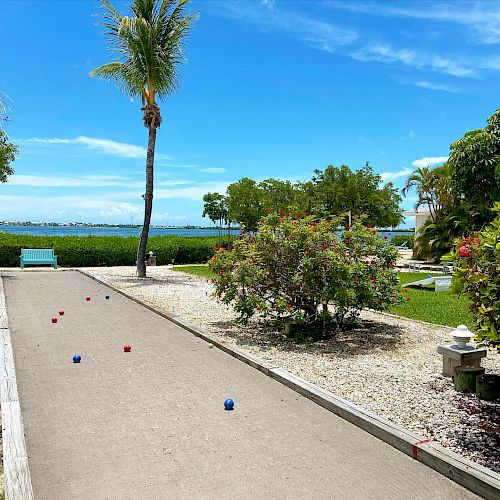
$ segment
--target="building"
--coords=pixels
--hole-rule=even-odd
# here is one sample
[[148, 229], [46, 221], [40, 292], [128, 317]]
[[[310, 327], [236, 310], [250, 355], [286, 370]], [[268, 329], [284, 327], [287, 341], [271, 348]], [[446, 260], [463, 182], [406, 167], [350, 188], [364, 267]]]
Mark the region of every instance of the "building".
[[420, 208], [416, 210], [407, 210], [402, 212], [405, 217], [414, 216], [415, 218], [415, 236], [417, 236], [419, 230], [430, 217], [432, 213], [427, 209]]

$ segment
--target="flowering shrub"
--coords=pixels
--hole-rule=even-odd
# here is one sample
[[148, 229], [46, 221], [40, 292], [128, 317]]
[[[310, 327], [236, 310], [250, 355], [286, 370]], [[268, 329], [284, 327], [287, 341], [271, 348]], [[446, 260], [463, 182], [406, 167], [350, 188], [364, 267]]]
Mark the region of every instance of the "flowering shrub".
[[462, 258], [454, 276], [455, 280], [454, 286], [455, 290], [469, 298], [469, 308], [475, 319], [477, 334], [476, 338], [481, 344], [500, 347], [500, 203], [496, 203], [494, 210], [498, 213], [496, 219], [477, 236], [465, 238], [457, 241], [456, 249], [452, 257], [457, 255]]
[[232, 303], [239, 316], [239, 321], [244, 323], [255, 314], [288, 325], [289, 332], [316, 338], [328, 337], [335, 328], [343, 328], [351, 319], [356, 319], [361, 309], [366, 308], [382, 310], [400, 301], [399, 283], [394, 268], [398, 251], [382, 239], [375, 230], [364, 226], [358, 222], [340, 234], [338, 228], [344, 219], [338, 218], [317, 220], [313, 216], [281, 214], [270, 214], [262, 219], [255, 235], [240, 238], [231, 251], [219, 250], [209, 262], [210, 269], [218, 275], [214, 281], [216, 296], [225, 303]]

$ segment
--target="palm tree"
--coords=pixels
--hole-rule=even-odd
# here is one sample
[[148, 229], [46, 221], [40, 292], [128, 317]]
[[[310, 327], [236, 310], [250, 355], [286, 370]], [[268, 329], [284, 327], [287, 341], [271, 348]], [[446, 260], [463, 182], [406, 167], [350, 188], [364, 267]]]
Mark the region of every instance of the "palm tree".
[[0, 91], [0, 129], [4, 128], [3, 127], [3, 124], [9, 121], [8, 113], [10, 110], [7, 101], [11, 99], [7, 96], [7, 95]]
[[415, 187], [418, 198], [414, 209], [418, 209], [422, 205], [427, 205], [430, 212], [431, 219], [435, 221], [437, 213], [449, 206], [453, 204], [450, 169], [447, 163], [433, 169], [430, 167], [419, 167], [413, 171], [407, 179], [402, 189], [402, 193], [405, 197], [409, 190]]
[[146, 277], [145, 255], [152, 211], [154, 170], [154, 159], [157, 128], [161, 126], [162, 119], [156, 99], [166, 97], [178, 89], [178, 65], [183, 62], [182, 42], [190, 30], [196, 14], [188, 14], [186, 7], [189, 0], [133, 0], [131, 7], [133, 17], [121, 16], [108, 0], [101, 0], [104, 11], [101, 24], [105, 29], [109, 47], [117, 59], [93, 70], [89, 76], [115, 81], [118, 87], [133, 98], [142, 100], [143, 123], [148, 130], [148, 145], [146, 161], [146, 190], [143, 196], [145, 204], [144, 221], [137, 253], [137, 273], [140, 278]]
[[404, 197], [411, 188], [415, 187], [418, 198], [414, 209], [418, 209], [421, 205], [426, 204], [428, 205], [431, 212], [431, 218], [432, 216], [432, 211], [429, 206], [432, 204], [432, 189], [434, 178], [432, 170], [429, 166], [425, 167], [419, 167], [413, 171], [407, 179], [403, 188], [402, 189], [402, 193]]

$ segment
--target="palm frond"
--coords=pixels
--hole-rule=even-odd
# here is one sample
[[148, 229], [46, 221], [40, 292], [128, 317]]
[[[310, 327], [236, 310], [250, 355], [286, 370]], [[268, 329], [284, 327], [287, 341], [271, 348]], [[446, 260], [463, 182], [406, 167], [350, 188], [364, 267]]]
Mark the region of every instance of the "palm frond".
[[134, 0], [131, 9], [134, 17], [121, 16], [108, 0], [100, 0], [104, 12], [100, 15], [103, 19], [102, 25], [108, 40], [108, 46], [116, 60], [97, 68], [89, 75], [109, 80], [115, 80], [119, 88], [135, 98], [140, 97], [144, 103], [156, 104], [156, 97], [163, 98], [176, 91], [178, 84], [178, 66], [185, 61], [182, 45], [186, 35], [190, 32], [196, 13], [190, 14], [187, 9], [188, 0]]
[[6, 94], [0, 91], [0, 131], [4, 130], [3, 129], [3, 124], [8, 122], [9, 120], [9, 113], [11, 109], [7, 101], [9, 101], [13, 102], [11, 98]]

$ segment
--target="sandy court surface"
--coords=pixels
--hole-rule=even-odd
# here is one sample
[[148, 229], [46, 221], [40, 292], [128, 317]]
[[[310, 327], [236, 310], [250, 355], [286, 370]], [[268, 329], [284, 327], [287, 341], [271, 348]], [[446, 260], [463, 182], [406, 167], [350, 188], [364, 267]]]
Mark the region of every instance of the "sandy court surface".
[[[245, 498], [476, 498], [471, 493], [248, 366], [227, 355], [126, 298], [112, 292], [110, 301], [103, 298], [108, 289], [75, 272], [53, 273], [6, 272], [3, 276], [35, 499], [81, 499]], [[232, 395], [236, 402], [235, 412], [223, 411], [223, 400]], [[66, 313], [55, 326], [50, 320], [62, 308]], [[82, 363], [76, 366], [71, 359], [76, 352], [82, 356]], [[133, 345], [132, 353], [123, 353], [122, 346], [127, 342]]]

